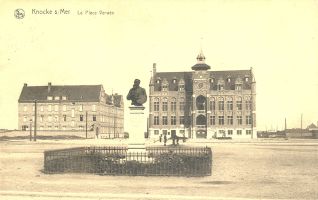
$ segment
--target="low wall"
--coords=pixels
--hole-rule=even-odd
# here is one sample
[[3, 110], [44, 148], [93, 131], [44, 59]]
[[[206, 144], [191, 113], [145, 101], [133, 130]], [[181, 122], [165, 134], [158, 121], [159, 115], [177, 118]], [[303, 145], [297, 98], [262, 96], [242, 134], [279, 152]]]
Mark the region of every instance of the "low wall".
[[[38, 130], [36, 134], [38, 139], [50, 137], [59, 137], [67, 139], [68, 138], [86, 138], [86, 132], [84, 131], [44, 131]], [[16, 137], [23, 138], [29, 138], [30, 136], [30, 131], [23, 131], [16, 130], [12, 131], [0, 132], [0, 137], [8, 137], [12, 138]], [[87, 138], [95, 138], [96, 136], [94, 131], [88, 131], [87, 134]], [[32, 137], [34, 133], [34, 131], [33, 130], [32, 133]]]

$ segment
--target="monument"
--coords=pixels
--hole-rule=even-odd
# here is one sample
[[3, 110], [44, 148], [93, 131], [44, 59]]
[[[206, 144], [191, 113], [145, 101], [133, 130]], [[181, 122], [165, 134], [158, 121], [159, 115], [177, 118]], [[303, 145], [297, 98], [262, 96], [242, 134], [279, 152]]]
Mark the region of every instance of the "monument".
[[130, 128], [129, 133], [128, 152], [145, 152], [145, 144], [144, 131], [146, 130], [147, 124], [144, 111], [145, 107], [143, 105], [147, 100], [147, 96], [146, 92], [144, 88], [140, 87], [140, 80], [135, 78], [133, 88], [131, 88], [127, 96], [127, 100], [131, 100], [131, 105], [129, 108], [129, 123], [131, 130]]

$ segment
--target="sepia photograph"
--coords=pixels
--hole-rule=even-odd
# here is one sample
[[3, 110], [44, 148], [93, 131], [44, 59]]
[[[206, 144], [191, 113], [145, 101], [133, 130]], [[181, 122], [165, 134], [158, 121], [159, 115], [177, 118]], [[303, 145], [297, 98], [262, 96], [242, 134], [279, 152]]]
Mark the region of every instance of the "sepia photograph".
[[318, 199], [318, 0], [160, 0], [134, 0], [130, 1], [118, 0], [0, 0], [0, 199], [39, 199], [148, 200], [231, 200]]

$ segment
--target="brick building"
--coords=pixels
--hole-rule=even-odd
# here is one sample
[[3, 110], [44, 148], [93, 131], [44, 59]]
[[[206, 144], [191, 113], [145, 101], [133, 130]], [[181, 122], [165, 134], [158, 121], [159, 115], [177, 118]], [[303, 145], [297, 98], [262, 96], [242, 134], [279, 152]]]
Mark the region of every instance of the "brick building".
[[222, 71], [209, 71], [210, 66], [205, 63], [205, 58], [201, 50], [197, 58], [197, 63], [192, 68], [193, 71], [183, 72], [157, 72], [155, 63], [153, 67], [153, 73], [150, 81], [149, 110], [149, 138], [158, 138], [160, 134], [164, 134], [171, 135], [176, 134], [191, 138], [204, 138], [221, 137], [244, 138], [257, 138], [256, 126], [255, 85], [256, 84], [252, 69], [248, 70]]
[[[124, 136], [124, 110], [123, 99], [121, 95], [107, 95], [104, 90], [102, 85], [76, 85], [56, 86], [50, 83], [46, 86], [29, 86], [25, 83], [18, 101], [18, 126], [20, 130], [29, 130], [31, 123], [33, 129], [35, 125], [38, 131], [80, 131], [93, 130], [104, 138], [115, 138]], [[37, 117], [35, 118], [35, 112]]]

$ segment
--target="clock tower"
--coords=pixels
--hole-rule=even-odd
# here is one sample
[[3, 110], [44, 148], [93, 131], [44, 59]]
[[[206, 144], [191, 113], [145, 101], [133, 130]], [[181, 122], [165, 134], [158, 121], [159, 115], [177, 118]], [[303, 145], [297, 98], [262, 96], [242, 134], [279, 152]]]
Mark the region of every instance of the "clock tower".
[[192, 72], [193, 96], [192, 94], [192, 110], [191, 114], [192, 118], [192, 136], [196, 138], [206, 138], [207, 134], [207, 111], [208, 113], [207, 104], [207, 94], [209, 90], [209, 74], [208, 70], [210, 69], [210, 66], [205, 63], [205, 57], [202, 51], [201, 49], [201, 51], [197, 57], [197, 64], [193, 65], [191, 69], [195, 71]]

